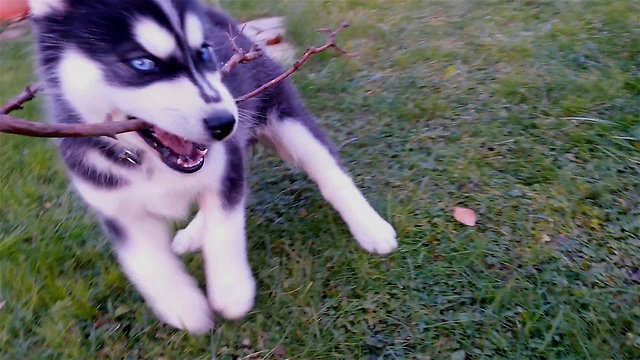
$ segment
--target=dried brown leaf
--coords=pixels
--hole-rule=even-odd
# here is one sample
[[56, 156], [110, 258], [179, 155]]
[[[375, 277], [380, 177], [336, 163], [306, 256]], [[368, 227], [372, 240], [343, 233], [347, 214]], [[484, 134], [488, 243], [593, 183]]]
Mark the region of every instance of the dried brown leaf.
[[453, 215], [455, 219], [459, 222], [468, 226], [475, 226], [476, 224], [476, 215], [474, 211], [473, 210], [461, 207], [455, 207], [454, 210]]

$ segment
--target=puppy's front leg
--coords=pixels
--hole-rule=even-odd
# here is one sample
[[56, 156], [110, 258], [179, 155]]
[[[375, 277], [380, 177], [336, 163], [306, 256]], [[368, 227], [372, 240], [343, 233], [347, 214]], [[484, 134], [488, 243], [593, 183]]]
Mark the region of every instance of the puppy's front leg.
[[317, 184], [324, 198], [337, 210], [360, 245], [366, 250], [373, 253], [385, 254], [390, 252], [397, 247], [396, 233], [392, 226], [385, 221], [369, 204], [348, 175], [340, 166], [335, 156], [331, 152], [329, 147], [321, 139], [326, 137], [312, 118], [305, 116], [299, 118], [277, 119], [268, 126], [265, 133], [267, 137], [262, 139], [268, 144], [274, 145], [283, 158], [302, 167], [305, 171]]
[[196, 282], [186, 271], [179, 259], [170, 251], [170, 234], [167, 221], [153, 217], [141, 211], [102, 219], [105, 229], [112, 239], [114, 252], [125, 274], [135, 286], [149, 306], [159, 319], [172, 326], [198, 334], [207, 332], [212, 325], [211, 311], [204, 295], [198, 287]]
[[204, 228], [205, 216], [202, 211], [199, 211], [191, 222], [189, 223], [187, 227], [177, 232], [174, 237], [171, 247], [174, 252], [179, 255], [191, 252], [199, 251], [202, 247], [204, 233], [205, 229]]
[[239, 319], [248, 313], [253, 306], [255, 294], [255, 283], [248, 260], [245, 229], [245, 207], [243, 155], [237, 146], [232, 143], [225, 143], [227, 166], [219, 193], [206, 193], [200, 198], [199, 205], [204, 221], [204, 229], [203, 250], [208, 297], [212, 308], [227, 319]]

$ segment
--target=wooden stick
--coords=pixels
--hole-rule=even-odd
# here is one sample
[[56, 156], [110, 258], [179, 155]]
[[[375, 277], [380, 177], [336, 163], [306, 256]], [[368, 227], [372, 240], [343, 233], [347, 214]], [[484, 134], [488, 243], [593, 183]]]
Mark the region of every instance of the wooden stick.
[[255, 90], [236, 99], [236, 104], [247, 100], [259, 94], [283, 80], [295, 72], [311, 55], [319, 53], [331, 48], [333, 48], [341, 54], [339, 55], [350, 57], [355, 57], [359, 55], [359, 53], [348, 53], [336, 45], [336, 36], [343, 30], [349, 26], [349, 22], [343, 22], [334, 32], [329, 29], [319, 29], [318, 32], [323, 32], [328, 33], [326, 44], [318, 48], [310, 47], [306, 50], [301, 58], [294, 63], [292, 67], [279, 76], [273, 79]]
[[0, 132], [37, 137], [81, 137], [104, 136], [115, 137], [116, 134], [140, 130], [149, 126], [141, 120], [130, 120], [89, 124], [59, 124], [41, 123], [17, 119], [8, 115], [0, 114]]
[[219, 71], [222, 79], [224, 79], [231, 71], [235, 66], [257, 59], [262, 56], [262, 51], [257, 44], [253, 44], [248, 53], [243, 50], [236, 45], [234, 40], [235, 39], [231, 38], [232, 45], [234, 48], [234, 54], [225, 64]]
[[41, 87], [38, 83], [32, 83], [27, 85], [19, 95], [14, 98], [7, 101], [0, 109], [0, 114], [7, 114], [15, 110], [23, 109], [23, 104], [35, 98], [36, 93], [40, 91]]

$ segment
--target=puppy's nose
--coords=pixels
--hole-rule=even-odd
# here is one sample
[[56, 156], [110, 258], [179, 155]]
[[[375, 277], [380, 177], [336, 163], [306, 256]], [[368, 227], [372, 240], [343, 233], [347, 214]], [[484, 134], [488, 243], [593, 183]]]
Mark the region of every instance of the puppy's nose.
[[204, 120], [205, 125], [213, 139], [220, 141], [229, 136], [233, 132], [236, 122], [235, 116], [232, 113], [224, 111], [226, 112], [221, 112], [215, 113], [205, 119]]

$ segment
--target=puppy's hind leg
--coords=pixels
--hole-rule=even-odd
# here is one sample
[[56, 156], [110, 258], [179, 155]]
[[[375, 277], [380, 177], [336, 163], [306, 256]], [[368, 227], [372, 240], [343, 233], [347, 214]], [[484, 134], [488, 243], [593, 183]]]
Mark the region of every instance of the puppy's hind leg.
[[102, 219], [105, 229], [112, 239], [113, 248], [116, 256], [125, 274], [138, 290], [148, 305], [159, 319], [171, 326], [197, 334], [205, 333], [212, 327], [212, 315], [206, 298], [198, 287], [196, 282], [187, 272], [177, 256], [171, 252], [168, 222], [140, 213]]
[[264, 132], [263, 140], [274, 145], [283, 158], [302, 167], [305, 171], [317, 184], [324, 198], [336, 209], [343, 219], [360, 246], [369, 252], [383, 254], [388, 253], [397, 247], [396, 235], [395, 231], [369, 204], [348, 175], [341, 167], [324, 134], [312, 118], [307, 115], [302, 115], [296, 118], [272, 119]]

